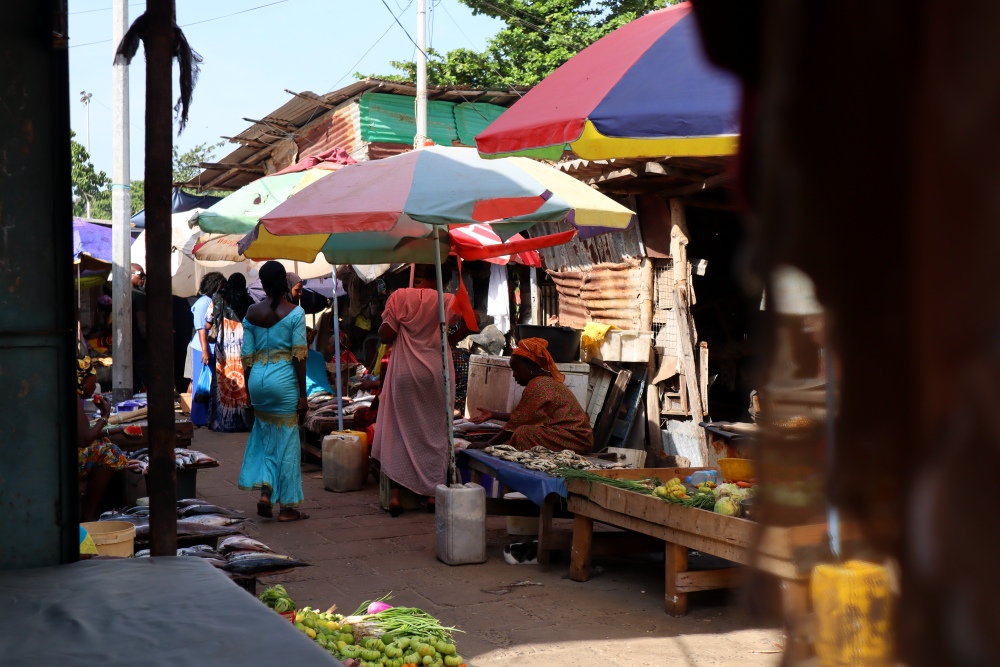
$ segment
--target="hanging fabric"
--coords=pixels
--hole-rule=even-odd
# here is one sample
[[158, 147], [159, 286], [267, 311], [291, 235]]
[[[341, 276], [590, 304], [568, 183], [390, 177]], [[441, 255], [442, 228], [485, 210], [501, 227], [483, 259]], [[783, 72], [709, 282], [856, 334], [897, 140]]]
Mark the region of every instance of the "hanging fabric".
[[494, 325], [502, 332], [506, 334], [511, 330], [511, 323], [507, 277], [507, 270], [506, 266], [491, 264], [491, 268], [487, 307], [487, 315], [492, 317]]

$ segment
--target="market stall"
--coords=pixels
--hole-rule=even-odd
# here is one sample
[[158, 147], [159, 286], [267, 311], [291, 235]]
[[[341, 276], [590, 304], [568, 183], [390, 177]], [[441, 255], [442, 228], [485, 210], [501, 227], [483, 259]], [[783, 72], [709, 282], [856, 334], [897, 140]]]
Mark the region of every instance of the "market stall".
[[[687, 613], [688, 593], [739, 586], [742, 578], [741, 566], [749, 566], [774, 576], [780, 581], [785, 613], [791, 619], [803, 619], [809, 610], [809, 578], [812, 563], [808, 552], [820, 552], [827, 539], [828, 527], [824, 522], [786, 527], [760, 525], [749, 518], [721, 513], [706, 505], [704, 509], [689, 501], [680, 502], [662, 497], [655, 486], [645, 493], [640, 487], [642, 480], [688, 479], [698, 468], [596, 471], [595, 475], [606, 477], [608, 484], [581, 479], [567, 479], [567, 507], [575, 515], [570, 576], [574, 581], [587, 581], [590, 577], [595, 522], [638, 532], [663, 541], [665, 557], [665, 609], [668, 614], [679, 616]], [[692, 550], [729, 561], [728, 567], [695, 571], [688, 570], [688, 558]], [[844, 541], [859, 539], [855, 526], [841, 527]], [[681, 485], [695, 499], [702, 493]], [[745, 512], [738, 501], [733, 504], [736, 513]], [[612, 486], [623, 482], [630, 488]]]

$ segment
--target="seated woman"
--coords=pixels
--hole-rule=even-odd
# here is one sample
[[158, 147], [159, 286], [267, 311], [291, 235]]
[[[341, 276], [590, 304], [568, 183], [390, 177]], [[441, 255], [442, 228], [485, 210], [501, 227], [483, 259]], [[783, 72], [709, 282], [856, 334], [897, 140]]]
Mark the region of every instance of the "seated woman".
[[107, 424], [111, 406], [106, 398], [100, 397], [98, 405], [101, 414], [92, 426], [83, 408], [83, 402], [93, 396], [96, 386], [96, 372], [88, 356], [78, 359], [77, 377], [78, 381], [78, 455], [78, 473], [81, 481], [86, 480], [87, 484], [81, 511], [81, 520], [86, 522], [97, 520], [98, 505], [115, 473], [127, 466], [128, 458], [119, 446], [110, 440], [109, 436], [125, 432], [125, 425], [109, 427]]
[[525, 388], [520, 400], [510, 414], [496, 413], [479, 408], [479, 414], [470, 420], [478, 424], [491, 419], [507, 422], [505, 428], [488, 442], [470, 445], [471, 449], [507, 443], [519, 450], [527, 450], [539, 445], [558, 452], [566, 448], [584, 456], [593, 450], [593, 433], [588, 416], [570, 390], [563, 384], [564, 376], [557, 368], [547, 349], [548, 342], [539, 338], [522, 339], [512, 353], [510, 365], [515, 381]]

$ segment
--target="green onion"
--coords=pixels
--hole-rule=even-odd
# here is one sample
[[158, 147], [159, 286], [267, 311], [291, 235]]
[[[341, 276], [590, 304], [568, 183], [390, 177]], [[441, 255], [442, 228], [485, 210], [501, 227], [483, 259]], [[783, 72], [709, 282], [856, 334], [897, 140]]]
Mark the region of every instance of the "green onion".
[[658, 481], [650, 479], [644, 480], [627, 480], [608, 477], [586, 470], [580, 470], [568, 467], [560, 467], [550, 473], [554, 476], [570, 479], [584, 480], [593, 483], [595, 482], [646, 495], [652, 495]]

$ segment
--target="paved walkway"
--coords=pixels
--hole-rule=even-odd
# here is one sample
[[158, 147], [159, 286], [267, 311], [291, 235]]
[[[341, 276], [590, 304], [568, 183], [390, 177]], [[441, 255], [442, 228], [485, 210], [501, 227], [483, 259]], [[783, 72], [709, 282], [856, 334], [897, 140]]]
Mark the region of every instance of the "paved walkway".
[[[282, 583], [298, 605], [324, 609], [335, 603], [343, 614], [352, 612], [361, 602], [392, 592], [394, 604], [419, 607], [466, 632], [456, 637], [461, 654], [477, 667], [496, 665], [590, 667], [741, 665], [778, 665], [780, 631], [759, 626], [732, 605], [731, 596], [719, 591], [692, 595], [689, 615], [672, 619], [663, 612], [663, 556], [596, 560], [595, 576], [586, 584], [570, 581], [565, 560], [545, 568], [535, 565], [508, 565], [501, 554], [508, 539], [503, 518], [489, 518], [488, 561], [482, 565], [446, 566], [435, 558], [434, 516], [419, 511], [393, 519], [379, 508], [377, 485], [370, 483], [360, 492], [337, 494], [323, 490], [320, 466], [307, 463], [302, 467], [306, 499], [301, 508], [310, 514], [309, 520], [287, 524], [261, 518], [252, 533], [277, 551], [309, 561], [314, 566], [260, 580], [260, 586]], [[236, 488], [246, 434], [217, 434], [200, 428], [195, 434], [193, 447], [219, 459], [221, 466], [198, 473], [198, 495], [214, 503], [255, 515], [256, 495]]]

